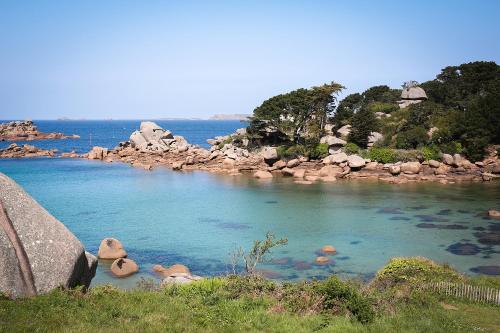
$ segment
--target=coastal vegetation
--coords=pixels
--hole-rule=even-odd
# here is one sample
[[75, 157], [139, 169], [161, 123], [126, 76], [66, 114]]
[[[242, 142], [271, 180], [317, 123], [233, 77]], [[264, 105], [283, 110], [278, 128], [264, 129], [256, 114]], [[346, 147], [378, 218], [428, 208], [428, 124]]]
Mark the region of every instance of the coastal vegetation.
[[352, 280], [343, 281], [334, 276], [322, 281], [282, 282], [272, 282], [256, 275], [218, 277], [201, 280], [187, 285], [171, 285], [162, 287], [146, 279], [133, 290], [127, 291], [108, 286], [95, 286], [85, 293], [78, 289], [58, 290], [33, 298], [11, 300], [0, 297], [0, 332], [24, 332], [28, 331], [51, 332], [152, 332], [160, 331], [181, 332], [232, 332], [236, 331], [299, 332], [441, 332], [445, 331], [462, 332], [478, 331], [483, 332], [498, 332], [500, 325], [497, 305], [476, 302], [463, 298], [448, 296], [423, 288], [426, 283], [440, 281], [457, 281], [478, 285], [499, 288], [499, 278], [469, 278], [461, 275], [448, 266], [439, 265], [425, 258], [395, 258], [379, 271], [373, 280], [368, 283]]
[[[384, 85], [372, 87], [361, 93], [354, 93], [347, 96], [336, 105], [337, 95], [344, 87], [340, 84], [334, 83], [308, 89], [301, 89], [269, 98], [255, 109], [248, 129], [249, 137], [254, 145], [274, 144], [282, 147], [283, 156], [294, 156], [294, 151], [300, 151], [304, 156], [319, 157], [326, 155], [317, 153], [317, 147], [322, 137], [350, 125], [349, 134], [340, 136], [363, 149], [369, 148], [373, 145], [390, 149], [432, 151], [434, 156], [439, 153], [454, 154], [463, 154], [472, 161], [480, 161], [484, 156], [488, 145], [500, 144], [500, 67], [494, 62], [477, 61], [457, 66], [447, 66], [432, 80], [419, 84], [413, 81], [405, 83], [402, 89], [392, 89]], [[381, 135], [371, 143], [369, 137], [375, 132]]]

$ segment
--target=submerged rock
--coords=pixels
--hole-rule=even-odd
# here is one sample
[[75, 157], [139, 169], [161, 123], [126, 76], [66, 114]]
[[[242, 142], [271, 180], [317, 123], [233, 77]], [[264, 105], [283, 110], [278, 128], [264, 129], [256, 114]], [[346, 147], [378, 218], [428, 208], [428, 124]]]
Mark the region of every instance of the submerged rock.
[[329, 258], [325, 256], [319, 256], [315, 259], [315, 263], [319, 265], [324, 265], [329, 263], [330, 262], [330, 258]]
[[327, 254], [335, 254], [337, 252], [335, 247], [334, 247], [331, 245], [326, 245], [321, 248], [321, 252]]
[[11, 179], [0, 173], [0, 292], [10, 297], [20, 297], [46, 293], [59, 287], [71, 288], [80, 285], [88, 287], [95, 274], [97, 263], [97, 259], [85, 250], [80, 242], [66, 227], [43, 208], [27, 193]]
[[266, 171], [259, 170], [254, 173], [254, 177], [260, 179], [269, 179], [273, 178], [273, 176], [270, 172]]
[[473, 255], [477, 254], [481, 252], [481, 248], [478, 246], [474, 244], [466, 243], [457, 243], [450, 245], [446, 250], [450, 252], [457, 255]]

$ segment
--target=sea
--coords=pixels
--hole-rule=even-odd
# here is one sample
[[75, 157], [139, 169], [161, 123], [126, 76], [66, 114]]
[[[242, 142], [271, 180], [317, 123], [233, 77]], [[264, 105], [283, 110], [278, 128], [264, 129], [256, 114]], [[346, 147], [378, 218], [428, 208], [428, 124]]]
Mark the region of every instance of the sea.
[[[143, 279], [160, 280], [151, 268], [156, 264], [167, 266], [177, 263], [187, 265], [193, 273], [204, 276], [217, 276], [242, 271], [242, 262], [234, 266], [231, 257], [241, 249], [248, 251], [256, 240], [263, 240], [268, 232], [278, 238], [286, 238], [289, 243], [273, 250], [271, 255], [259, 267], [263, 275], [276, 280], [322, 279], [334, 274], [344, 278], [371, 279], [381, 267], [394, 257], [421, 256], [450, 265], [468, 275], [487, 274], [500, 275], [500, 221], [486, 216], [487, 209], [500, 209], [500, 189], [497, 183], [466, 183], [458, 184], [412, 183], [396, 185], [372, 181], [341, 181], [308, 185], [298, 184], [287, 178], [277, 177], [269, 181], [254, 179], [251, 175], [235, 176], [220, 175], [199, 171], [180, 172], [162, 168], [147, 171], [117, 162], [111, 163], [81, 159], [52, 158], [0, 159], [0, 170], [22, 185], [34, 198], [78, 237], [88, 251], [96, 254], [101, 240], [112, 236], [122, 242], [130, 258], [139, 263], [140, 271], [131, 277], [120, 279], [112, 276], [109, 262], [100, 260], [94, 284], [110, 284], [130, 289]], [[84, 154], [93, 146], [115, 147], [141, 125], [138, 121], [35, 121], [41, 131], [80, 135], [80, 139], [34, 141], [29, 143], [44, 148], [57, 148], [62, 152], [73, 151]], [[247, 124], [237, 121], [155, 121], [161, 126], [197, 145], [208, 147], [206, 140], [215, 136], [228, 134]], [[328, 264], [317, 265], [315, 260], [324, 245], [336, 246], [337, 254], [329, 256]], [[0, 142], [0, 149], [11, 143]]]

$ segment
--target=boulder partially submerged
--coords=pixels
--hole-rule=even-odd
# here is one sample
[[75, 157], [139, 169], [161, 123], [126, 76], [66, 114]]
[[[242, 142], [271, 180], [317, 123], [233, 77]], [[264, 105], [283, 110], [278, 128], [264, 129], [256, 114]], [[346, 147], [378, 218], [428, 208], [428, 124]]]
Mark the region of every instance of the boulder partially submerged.
[[88, 287], [95, 274], [98, 260], [91, 254], [86, 252], [80, 241], [60, 222], [41, 206], [15, 182], [4, 174], [0, 173], [0, 293], [12, 298], [36, 295], [46, 293], [58, 287], [70, 288], [80, 285]]

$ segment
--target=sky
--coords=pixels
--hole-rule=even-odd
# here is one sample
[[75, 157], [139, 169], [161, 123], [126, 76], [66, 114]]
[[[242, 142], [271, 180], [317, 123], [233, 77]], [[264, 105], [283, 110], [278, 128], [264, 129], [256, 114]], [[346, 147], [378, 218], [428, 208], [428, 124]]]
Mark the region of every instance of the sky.
[[334, 81], [347, 87], [341, 95], [362, 91], [374, 85], [385, 84], [397, 89], [404, 81], [413, 80], [421, 82], [433, 79], [443, 67], [479, 60], [500, 62], [500, 1], [493, 0], [347, 1], [265, 1], [137, 1], [118, 0], [96, 1], [0, 0], [0, 119], [55, 119], [61, 117], [95, 119], [147, 119], [177, 117], [193, 117], [206, 118], [214, 114], [250, 113], [266, 99], [277, 94]]

